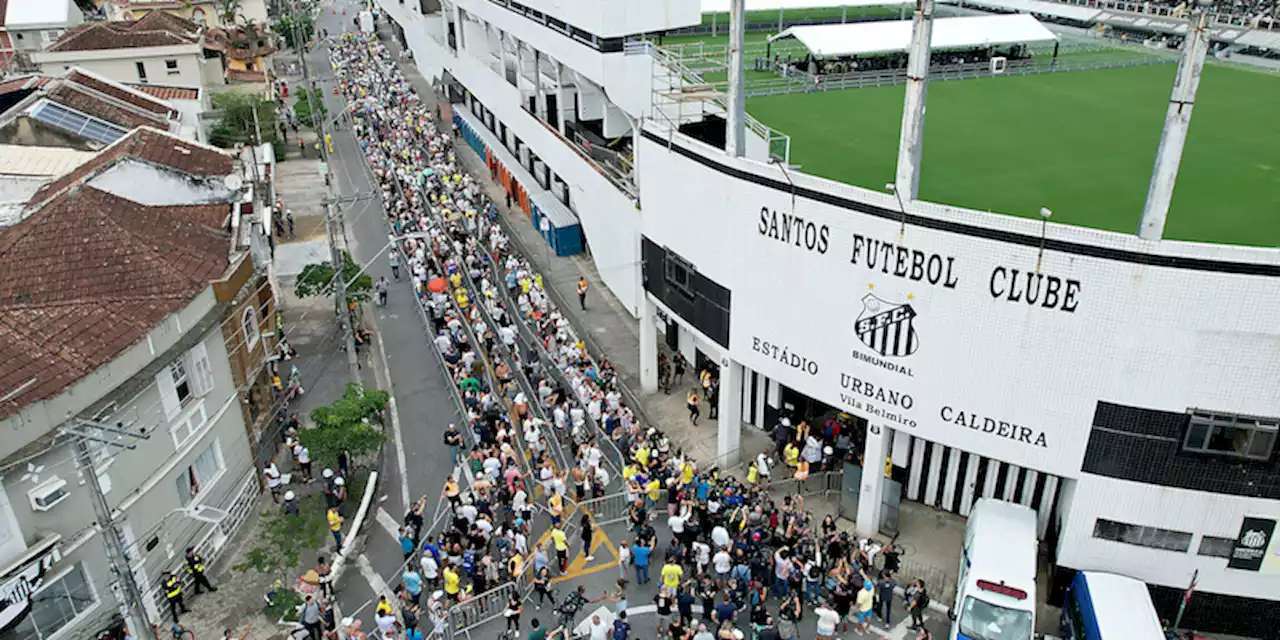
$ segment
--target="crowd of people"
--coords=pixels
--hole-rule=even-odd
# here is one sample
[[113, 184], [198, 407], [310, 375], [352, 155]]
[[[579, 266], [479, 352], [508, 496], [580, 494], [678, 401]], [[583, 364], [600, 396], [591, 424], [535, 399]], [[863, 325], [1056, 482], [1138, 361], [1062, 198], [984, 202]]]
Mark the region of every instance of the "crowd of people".
[[[496, 206], [483, 195], [478, 181], [462, 171], [453, 149], [454, 135], [400, 74], [392, 55], [373, 38], [346, 33], [332, 46], [331, 57], [357, 138], [380, 187], [406, 273], [435, 333], [435, 342], [467, 416], [463, 429], [452, 425], [442, 437], [456, 466], [442, 490], [442, 506], [429, 524], [426, 495], [408, 513], [399, 539], [405, 558], [394, 602], [383, 597], [373, 619], [381, 637], [422, 638], [424, 633], [500, 615], [518, 632], [526, 606], [551, 608], [549, 616], [562, 631], [584, 623], [591, 638], [626, 640], [631, 627], [626, 615], [630, 583], [649, 584], [651, 566], [661, 584], [655, 600], [658, 637], [692, 640], [742, 638], [745, 630], [763, 640], [798, 638], [797, 624], [813, 614], [821, 637], [834, 637], [838, 627], [853, 624], [866, 631], [875, 603], [885, 624], [892, 621], [897, 555], [838, 531], [830, 517], [816, 523], [799, 492], [770, 490], [776, 459], [799, 481], [844, 457], [850, 439], [837, 420], [817, 429], [785, 421], [775, 430], [777, 450], [754, 457], [743, 480], [700, 467], [658, 428], [642, 425], [624, 399], [616, 370], [605, 360], [595, 360], [543, 285], [541, 275], [516, 251], [496, 220]], [[558, 599], [551, 580], [566, 574], [575, 546], [591, 561], [598, 527], [587, 504], [625, 492], [630, 533], [620, 548], [617, 586], [592, 598], [581, 585]], [[909, 586], [907, 607], [918, 627], [928, 599], [927, 589], [917, 581]], [[612, 622], [576, 618], [585, 606], [607, 599], [618, 613]], [[705, 400], [716, 391], [710, 371], [699, 374]], [[540, 621], [532, 621], [532, 640], [549, 637]], [[661, 537], [653, 525], [661, 511], [666, 525]], [[478, 607], [455, 606], [478, 599]], [[502, 594], [500, 606], [488, 596]], [[518, 588], [493, 591], [506, 583]]]

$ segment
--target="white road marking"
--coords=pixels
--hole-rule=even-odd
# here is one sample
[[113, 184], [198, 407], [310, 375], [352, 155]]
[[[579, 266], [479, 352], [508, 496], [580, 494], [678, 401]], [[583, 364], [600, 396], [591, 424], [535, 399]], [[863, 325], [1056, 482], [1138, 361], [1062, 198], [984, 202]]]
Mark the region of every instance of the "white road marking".
[[392, 381], [389, 371], [388, 362], [383, 340], [380, 332], [375, 334], [382, 365], [380, 369], [385, 381], [387, 391], [389, 395], [389, 411], [391, 420], [392, 443], [396, 452], [402, 505], [407, 511], [412, 505], [408, 485], [406, 456], [403, 444], [401, 425]]
[[398, 542], [400, 533], [400, 523], [384, 509], [378, 508], [375, 519], [380, 526], [394, 539]]

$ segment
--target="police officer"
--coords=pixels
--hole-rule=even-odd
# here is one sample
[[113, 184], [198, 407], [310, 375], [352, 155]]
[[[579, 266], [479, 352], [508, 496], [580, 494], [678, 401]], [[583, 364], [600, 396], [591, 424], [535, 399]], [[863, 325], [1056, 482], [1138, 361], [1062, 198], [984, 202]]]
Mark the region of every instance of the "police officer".
[[169, 572], [164, 572], [162, 576], [162, 583], [164, 587], [167, 600], [175, 623], [177, 623], [180, 613], [186, 613], [188, 610], [183, 601], [182, 588], [180, 580], [175, 576]]
[[191, 575], [194, 583], [197, 595], [201, 593], [203, 588], [211, 592], [216, 592], [217, 588], [213, 586], [205, 575], [205, 566], [202, 558], [194, 552], [194, 547], [187, 547], [185, 556], [187, 568], [187, 572]]

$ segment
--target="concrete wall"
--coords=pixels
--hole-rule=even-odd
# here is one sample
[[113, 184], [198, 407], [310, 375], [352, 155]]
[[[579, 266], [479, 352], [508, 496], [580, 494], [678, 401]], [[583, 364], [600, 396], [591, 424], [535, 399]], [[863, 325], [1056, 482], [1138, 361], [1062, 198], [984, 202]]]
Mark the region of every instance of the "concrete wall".
[[[1014, 217], [922, 205], [911, 212], [938, 222], [903, 226], [893, 197], [792, 172], [796, 187], [814, 192], [794, 198], [778, 167], [730, 157], [677, 135], [689, 158], [660, 141], [642, 140], [639, 151], [645, 235], [691, 262], [699, 272], [731, 290], [730, 358], [819, 400], [943, 444], [1063, 476], [1078, 475], [1098, 399], [1178, 413], [1192, 406], [1251, 415], [1280, 415], [1280, 326], [1272, 320], [1280, 311], [1280, 251], [1184, 243], [1147, 243], [1134, 236], [1056, 225], [1048, 227], [1049, 239], [1079, 243], [1079, 249], [1038, 251], [1039, 223]], [[873, 334], [859, 335], [858, 320], [897, 309], [902, 324], [889, 353], [880, 353]], [[1219, 260], [1227, 266], [1174, 268], [1141, 263], [1148, 255]], [[992, 419], [1021, 427], [988, 433], [957, 421], [962, 413], [966, 421]], [[1026, 303], [1028, 273], [1039, 296], [1035, 304]], [[1270, 276], [1221, 272], [1236, 268], [1274, 273]], [[741, 178], [706, 164], [746, 172]], [[1136, 258], [1112, 259], [1111, 255], [1126, 251]]]
[[[202, 333], [197, 341], [207, 354], [212, 385], [202, 396], [194, 394], [183, 403], [175, 417], [167, 418], [155, 376], [166, 376], [170, 353], [154, 359], [136, 378], [110, 394], [112, 401], [96, 415], [98, 421], [110, 424], [122, 423], [151, 437], [133, 441], [135, 450], [90, 445], [109, 506], [123, 514], [121, 526], [138, 542], [131, 550], [139, 579], [158, 590], [160, 573], [181, 567], [183, 548], [199, 544], [208, 556], [218, 549], [228, 532], [219, 526], [198, 522], [173, 512], [181, 507], [199, 503], [229, 510], [236, 498], [256, 489], [253, 460], [217, 311], [201, 324], [192, 323], [187, 329]], [[10, 517], [0, 528], [19, 531], [26, 544], [34, 544], [49, 534], [58, 533], [64, 539], [64, 557], [58, 568], [85, 561], [109, 609], [112, 603], [100, 538], [94, 536], [79, 547], [70, 542], [92, 535], [93, 509], [87, 483], [79, 476], [71, 444], [61, 443], [27, 461], [39, 468], [38, 478], [25, 478], [26, 461], [3, 472], [2, 484], [11, 504], [9, 514], [0, 509], [0, 518]], [[183, 496], [178, 480], [211, 449], [217, 464], [206, 469], [212, 473], [200, 478], [197, 496]], [[57, 479], [66, 482], [67, 497], [47, 510], [33, 509], [28, 494]], [[185, 354], [193, 343], [189, 336], [176, 350]], [[164, 601], [156, 590], [149, 605]], [[132, 352], [115, 362], [138, 356]], [[171, 326], [171, 331], [179, 337], [183, 334]], [[154, 537], [152, 549], [145, 548]], [[87, 637], [88, 628], [78, 637]]]
[[[1270, 567], [1257, 572], [1227, 569], [1227, 558], [1197, 555], [1203, 536], [1233, 539], [1239, 535], [1242, 519], [1247, 516], [1280, 519], [1280, 502], [1164, 487], [1083, 474], [1075, 483], [1075, 491], [1064, 514], [1062, 541], [1059, 547], [1058, 564], [1081, 570], [1117, 571], [1150, 583], [1178, 587], [1189, 585], [1194, 571], [1200, 571], [1198, 588], [1208, 592], [1251, 597], [1269, 594], [1273, 598], [1280, 583], [1280, 557], [1272, 554]], [[1092, 537], [1095, 523], [1098, 518], [1119, 522], [1194, 534], [1188, 552], [1155, 549]]]
[[[200, 87], [223, 83], [220, 63], [215, 59], [206, 61], [200, 54], [199, 45], [76, 52], [45, 52], [33, 54], [33, 60], [44, 73], [60, 75], [72, 67], [79, 67], [117, 82], [134, 83], [143, 81], [138, 72], [137, 63], [142, 63], [145, 69], [147, 82], [164, 85]], [[177, 60], [177, 72], [170, 72], [165, 64], [169, 60]], [[206, 70], [207, 65], [212, 67], [218, 72], [212, 76]]]

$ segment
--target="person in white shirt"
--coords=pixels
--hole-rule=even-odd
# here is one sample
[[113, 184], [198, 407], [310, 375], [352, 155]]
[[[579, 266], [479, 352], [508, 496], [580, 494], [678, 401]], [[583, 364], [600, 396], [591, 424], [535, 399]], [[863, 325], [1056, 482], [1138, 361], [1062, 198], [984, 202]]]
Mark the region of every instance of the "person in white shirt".
[[300, 443], [294, 445], [293, 454], [299, 466], [301, 472], [307, 482], [312, 482], [312, 465], [308, 448]]
[[630, 563], [631, 553], [630, 547], [625, 539], [619, 544], [618, 555], [618, 563], [620, 579], [627, 579], [627, 575], [628, 567]]
[[716, 546], [718, 548], [728, 548], [731, 544], [731, 539], [729, 534], [723, 526], [718, 525], [713, 528], [711, 535], [712, 541]]
[[840, 615], [825, 602], [817, 606], [815, 612], [817, 616], [816, 635], [819, 640], [833, 640], [836, 636], [836, 627], [840, 620]]
[[592, 617], [588, 627], [588, 636], [590, 640], [608, 640], [609, 625], [602, 621], [599, 615], [595, 613]]
[[732, 558], [725, 547], [720, 547], [713, 559], [714, 567], [718, 578], [721, 583], [727, 581], [730, 572], [732, 568]]
[[710, 546], [700, 540], [695, 540], [692, 544], [692, 548], [698, 574], [702, 574], [711, 561], [711, 551]]
[[283, 479], [277, 467], [273, 461], [269, 461], [264, 464], [263, 473], [266, 482], [274, 501], [278, 503], [283, 484]]
[[770, 462], [768, 456], [764, 451], [757, 455], [756, 464], [760, 478], [760, 484], [767, 484], [770, 478]]
[[393, 638], [394, 636], [397, 624], [397, 619], [394, 613], [388, 613], [384, 615], [380, 614], [375, 614], [375, 622], [380, 636], [384, 638]]
[[429, 553], [423, 553], [421, 559], [420, 563], [422, 570], [421, 572], [424, 579], [434, 587], [439, 577], [439, 570], [437, 560]]
[[669, 517], [667, 524], [673, 535], [679, 537], [683, 535], [685, 527], [685, 517], [683, 513], [678, 513]]

